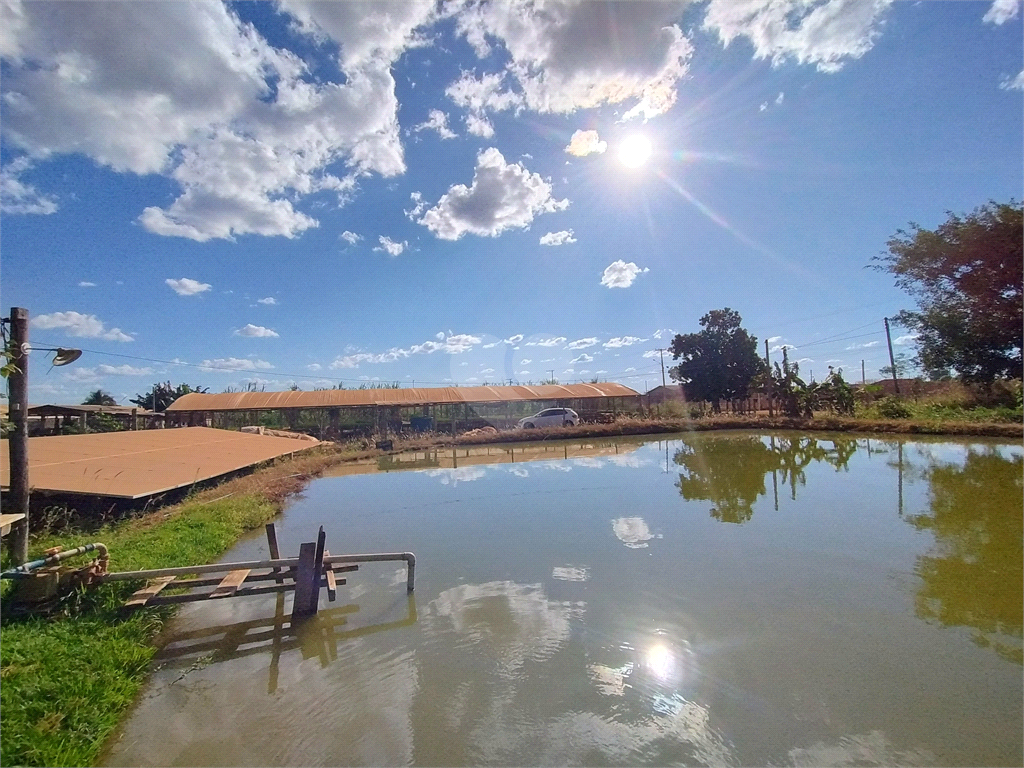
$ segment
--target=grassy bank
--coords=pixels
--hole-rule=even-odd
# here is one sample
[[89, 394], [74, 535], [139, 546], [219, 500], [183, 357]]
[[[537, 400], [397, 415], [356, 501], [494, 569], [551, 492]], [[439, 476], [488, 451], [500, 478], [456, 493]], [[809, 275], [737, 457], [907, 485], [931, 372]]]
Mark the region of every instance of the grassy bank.
[[[0, 631], [0, 765], [92, 765], [107, 737], [129, 708], [145, 678], [155, 649], [152, 641], [172, 612], [168, 609], [150, 609], [123, 616], [118, 607], [139, 584], [113, 583], [70, 598], [50, 617], [12, 618], [5, 600]], [[32, 557], [57, 544], [69, 548], [96, 540], [110, 547], [112, 571], [178, 566], [215, 561], [245, 532], [262, 526], [280, 511], [283, 500], [344, 454], [321, 450], [264, 469], [203, 492], [179, 504], [93, 532], [40, 537], [32, 543]]]

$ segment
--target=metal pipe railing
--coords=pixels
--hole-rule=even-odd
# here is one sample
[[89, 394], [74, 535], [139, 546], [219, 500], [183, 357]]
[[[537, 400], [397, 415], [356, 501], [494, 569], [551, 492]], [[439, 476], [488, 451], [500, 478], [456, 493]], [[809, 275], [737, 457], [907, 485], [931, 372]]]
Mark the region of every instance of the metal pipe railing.
[[105, 544], [97, 542], [83, 545], [73, 549], [56, 553], [45, 558], [35, 560], [0, 573], [0, 578], [6, 578], [11, 579], [23, 577], [38, 569], [48, 565], [54, 565], [68, 558], [93, 551], [97, 551], [101, 569], [104, 570], [109, 559], [109, 553]]
[[[197, 574], [223, 572], [235, 570], [263, 568], [295, 568], [298, 564], [299, 558], [292, 558], [221, 563], [146, 570], [105, 573], [97, 577], [97, 581], [108, 582], [154, 578], [164, 576], [182, 576], [190, 574]], [[410, 552], [402, 553], [378, 553], [324, 556], [323, 562], [328, 565], [350, 563], [390, 561], [406, 561], [408, 568], [407, 589], [410, 593], [414, 591], [415, 573], [415, 554]]]

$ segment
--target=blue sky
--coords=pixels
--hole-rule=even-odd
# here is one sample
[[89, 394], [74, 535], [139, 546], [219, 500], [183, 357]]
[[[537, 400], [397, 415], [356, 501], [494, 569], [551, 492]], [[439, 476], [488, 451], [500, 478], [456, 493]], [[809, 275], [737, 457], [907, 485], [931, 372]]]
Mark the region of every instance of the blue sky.
[[[912, 305], [887, 275], [867, 266], [896, 230], [913, 221], [934, 228], [946, 215], [1022, 195], [1022, 17], [1020, 1], [891, 3], [886, 0], [722, 0], [612, 4], [562, 2], [244, 3], [5, 3], [0, 6], [3, 305], [30, 308], [34, 344], [87, 349], [74, 365], [50, 370], [44, 352], [33, 356], [31, 402], [75, 402], [99, 386], [123, 401], [163, 379], [223, 390], [253, 382], [270, 390], [382, 381], [427, 386], [500, 382], [617, 380], [642, 391], [661, 382], [657, 351], [711, 309], [732, 307], [760, 342], [794, 346], [790, 356], [820, 379], [833, 364], [858, 381], [863, 359], [870, 380], [887, 361], [882, 318]], [[897, 348], [913, 355], [913, 339], [896, 328]]]

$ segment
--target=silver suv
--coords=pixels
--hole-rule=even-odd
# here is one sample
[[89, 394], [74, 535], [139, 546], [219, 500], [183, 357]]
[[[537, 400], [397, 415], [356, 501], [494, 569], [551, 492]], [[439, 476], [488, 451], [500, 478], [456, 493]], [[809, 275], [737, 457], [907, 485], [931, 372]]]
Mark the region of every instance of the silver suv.
[[579, 424], [580, 418], [574, 410], [567, 408], [550, 408], [520, 420], [516, 427], [520, 429], [528, 429], [558, 426], [575, 426]]

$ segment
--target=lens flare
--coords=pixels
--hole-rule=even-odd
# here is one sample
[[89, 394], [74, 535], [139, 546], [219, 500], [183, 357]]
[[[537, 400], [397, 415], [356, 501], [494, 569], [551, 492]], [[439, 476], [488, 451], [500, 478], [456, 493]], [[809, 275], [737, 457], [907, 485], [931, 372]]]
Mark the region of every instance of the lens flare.
[[650, 140], [645, 136], [638, 134], [634, 134], [625, 138], [619, 146], [619, 157], [621, 162], [628, 167], [633, 168], [639, 167], [646, 163], [652, 153], [652, 146]]

